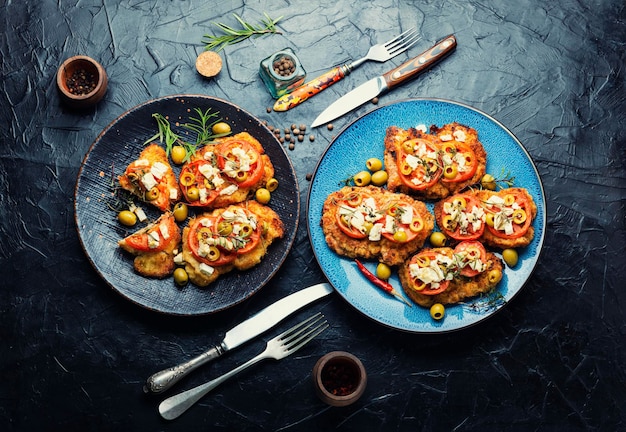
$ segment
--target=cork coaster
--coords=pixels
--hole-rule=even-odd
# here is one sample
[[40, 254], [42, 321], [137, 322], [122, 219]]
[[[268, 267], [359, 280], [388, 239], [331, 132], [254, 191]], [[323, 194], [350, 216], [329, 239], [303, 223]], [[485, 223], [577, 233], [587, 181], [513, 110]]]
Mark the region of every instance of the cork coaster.
[[217, 75], [221, 70], [222, 66], [222, 60], [220, 56], [216, 52], [212, 51], [204, 51], [197, 57], [196, 64], [196, 69], [202, 76], [207, 77], [213, 77]]

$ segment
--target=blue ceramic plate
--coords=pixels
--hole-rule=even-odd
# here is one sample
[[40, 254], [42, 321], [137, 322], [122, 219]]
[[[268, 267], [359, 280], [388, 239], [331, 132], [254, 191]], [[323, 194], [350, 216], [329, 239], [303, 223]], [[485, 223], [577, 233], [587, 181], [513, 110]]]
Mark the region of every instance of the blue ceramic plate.
[[[258, 119], [240, 108], [224, 100], [201, 95], [173, 95], [152, 100], [131, 109], [112, 122], [97, 138], [86, 155], [78, 175], [75, 192], [75, 219], [80, 240], [87, 257], [96, 270], [111, 287], [125, 298], [150, 310], [171, 315], [192, 316], [209, 314], [220, 311], [242, 302], [258, 291], [270, 280], [284, 261], [294, 241], [299, 219], [299, 195], [296, 175], [287, 154], [272, 132]], [[176, 124], [189, 122], [196, 108], [204, 110], [210, 109], [231, 125], [234, 134], [246, 131], [259, 140], [273, 163], [276, 177], [281, 186], [273, 193], [270, 205], [283, 220], [285, 235], [271, 244], [267, 254], [259, 265], [246, 271], [231, 271], [204, 289], [190, 284], [183, 288], [178, 288], [171, 277], [162, 280], [142, 277], [133, 271], [133, 257], [118, 248], [117, 242], [144, 225], [126, 229], [116, 221], [117, 213], [108, 207], [108, 200], [112, 195], [112, 179], [120, 175], [131, 161], [137, 158], [144, 146], [143, 142], [157, 132], [157, 126], [152, 114], [157, 113], [168, 116], [176, 134], [183, 136], [187, 131]], [[162, 214], [148, 205], [142, 204], [150, 220], [155, 220]], [[177, 178], [181, 167], [173, 166]], [[192, 207], [190, 217], [197, 212]]]
[[[427, 99], [417, 99], [398, 102], [375, 109], [346, 127], [331, 143], [318, 164], [310, 188], [308, 200], [308, 230], [315, 255], [324, 273], [339, 294], [359, 311], [379, 323], [400, 330], [417, 333], [439, 333], [462, 329], [482, 321], [499, 310], [517, 294], [529, 278], [537, 263], [543, 242], [546, 223], [544, 192], [538, 173], [528, 153], [514, 135], [493, 118], [471, 107], [450, 101]], [[487, 172], [499, 178], [503, 171], [515, 177], [514, 186], [526, 188], [532, 196], [538, 208], [537, 216], [534, 222], [535, 236], [530, 246], [519, 250], [519, 263], [513, 270], [507, 267], [494, 295], [476, 298], [464, 304], [447, 307], [445, 318], [438, 322], [430, 317], [428, 309], [415, 305], [409, 307], [375, 287], [362, 276], [352, 259], [341, 257], [328, 248], [320, 224], [323, 203], [329, 194], [341, 188], [343, 181], [365, 168], [365, 161], [372, 156], [383, 159], [384, 139], [387, 127], [395, 125], [404, 128], [414, 127], [421, 124], [442, 126], [452, 122], [458, 122], [476, 129], [487, 153]], [[396, 274], [390, 280], [396, 289], [403, 293]], [[370, 261], [365, 263], [370, 270], [375, 271], [376, 261]], [[434, 205], [429, 202], [431, 213]]]

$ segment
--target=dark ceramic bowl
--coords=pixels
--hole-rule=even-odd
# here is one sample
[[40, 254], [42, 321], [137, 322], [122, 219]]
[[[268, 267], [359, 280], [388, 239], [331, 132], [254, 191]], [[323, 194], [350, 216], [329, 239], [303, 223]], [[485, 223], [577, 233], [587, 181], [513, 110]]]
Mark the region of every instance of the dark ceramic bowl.
[[101, 100], [106, 92], [108, 81], [107, 75], [103, 67], [95, 60], [87, 56], [80, 55], [71, 57], [64, 62], [59, 68], [57, 74], [57, 86], [64, 102], [69, 106], [76, 108], [82, 108], [92, 106]]
[[367, 375], [364, 367], [361, 361], [356, 357], [349, 353], [341, 351], [335, 351], [327, 354], [320, 358], [315, 365], [312, 372], [315, 389], [318, 396], [322, 401], [330, 405], [339, 407], [349, 405], [355, 402], [361, 397], [365, 390], [367, 382]]

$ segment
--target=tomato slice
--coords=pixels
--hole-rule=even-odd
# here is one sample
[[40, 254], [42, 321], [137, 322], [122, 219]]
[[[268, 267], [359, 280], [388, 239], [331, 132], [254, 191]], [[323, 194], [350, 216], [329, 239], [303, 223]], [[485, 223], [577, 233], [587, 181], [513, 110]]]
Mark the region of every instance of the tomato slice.
[[475, 240], [481, 237], [485, 228], [485, 212], [479, 199], [470, 194], [458, 194], [445, 199], [442, 204], [442, 212], [440, 228], [447, 236], [459, 241], [468, 240]]
[[[167, 239], [165, 239], [159, 227], [164, 223], [168, 230], [171, 234], [172, 233], [179, 228], [176, 225], [173, 217], [169, 217], [160, 221], [160, 222], [129, 236], [125, 239], [126, 243], [132, 248], [140, 252], [158, 252], [164, 250], [168, 244]], [[156, 233], [158, 236], [158, 245], [151, 247], [151, 244], [155, 245], [151, 239], [152, 233]]]
[[[409, 272], [414, 284], [420, 294], [429, 295], [435, 295], [444, 292], [450, 286], [450, 281], [445, 278], [448, 273], [446, 264], [442, 264], [445, 268], [441, 269], [445, 279], [437, 282], [438, 286], [434, 287], [432, 286], [434, 282], [428, 283], [423, 282], [419, 277], [415, 277], [409, 269]], [[442, 266], [439, 262], [442, 255], [432, 250], [427, 251], [423, 251], [413, 256], [410, 261], [409, 267], [416, 266], [420, 268], [426, 268], [430, 266], [433, 261], [438, 263], [440, 269]]]
[[[387, 209], [387, 214], [395, 219], [393, 224], [394, 230], [393, 232], [382, 232], [382, 236], [397, 243], [405, 243], [411, 241], [417, 237], [424, 227], [423, 221], [417, 208], [409, 203], [399, 201], [391, 203]], [[402, 223], [403, 213], [407, 207], [411, 207], [413, 211], [411, 219], [408, 223]], [[399, 231], [405, 232], [406, 236], [401, 234], [399, 239], [395, 234]], [[383, 219], [383, 224], [385, 223]]]
[[[229, 251], [219, 246], [214, 246], [219, 250], [215, 254], [220, 254], [216, 257], [210, 258], [206, 256], [202, 256], [199, 252], [200, 246], [200, 237], [213, 238], [217, 239], [219, 236], [216, 232], [216, 218], [198, 218], [192, 226], [190, 227], [188, 235], [188, 245], [194, 257], [199, 261], [213, 267], [222, 266], [231, 263], [237, 258], [237, 253], [233, 251]], [[206, 226], [203, 221], [207, 220], [211, 222], [210, 226]]]
[[[335, 216], [336, 224], [343, 233], [352, 238], [357, 239], [363, 239], [367, 237], [369, 230], [366, 229], [362, 230], [352, 224], [352, 219], [356, 217], [359, 220], [365, 220], [365, 215], [378, 211], [378, 209], [364, 205], [364, 201], [368, 200], [371, 196], [367, 194], [353, 192], [343, 200], [337, 203], [337, 210]], [[345, 214], [339, 211], [349, 209], [354, 213]]]
[[260, 153], [248, 142], [241, 140], [231, 140], [217, 145], [215, 149], [218, 166], [225, 176], [233, 181], [241, 188], [246, 188], [254, 185], [258, 183], [262, 177], [264, 172], [264, 164]]
[[[532, 221], [530, 203], [524, 194], [520, 191], [505, 189], [495, 194], [503, 198], [504, 203], [492, 203], [486, 202], [483, 205], [488, 216], [488, 220], [487, 227], [492, 234], [498, 237], [512, 239], [521, 237], [526, 234]], [[505, 229], [506, 226], [513, 231], [507, 235]]]
[[422, 190], [431, 187], [438, 182], [442, 174], [442, 169], [440, 156], [437, 147], [433, 144], [423, 139], [415, 139], [404, 142], [401, 147], [401, 151], [397, 151], [397, 166], [400, 179], [406, 186], [414, 190]]
[[460, 270], [460, 274], [467, 277], [473, 277], [483, 272], [481, 270], [472, 267], [470, 263], [474, 261], [479, 261], [482, 263], [486, 263], [486, 251], [482, 243], [475, 241], [465, 241], [460, 243], [455, 247], [454, 252], [456, 258], [461, 265]]
[[442, 147], [442, 161], [443, 167], [442, 182], [454, 183], [461, 182], [471, 179], [476, 172], [478, 165], [478, 160], [474, 152], [470, 146], [462, 142], [454, 141], [446, 141]]
[[[211, 204], [219, 195], [220, 188], [216, 187], [201, 171], [201, 167], [206, 165], [210, 166], [212, 165], [209, 161], [201, 160], [197, 160], [184, 165], [179, 176], [179, 185], [186, 202], [192, 206], [206, 206]], [[200, 198], [201, 190], [206, 191], [206, 197]], [[221, 178], [220, 174], [216, 174], [217, 177]]]

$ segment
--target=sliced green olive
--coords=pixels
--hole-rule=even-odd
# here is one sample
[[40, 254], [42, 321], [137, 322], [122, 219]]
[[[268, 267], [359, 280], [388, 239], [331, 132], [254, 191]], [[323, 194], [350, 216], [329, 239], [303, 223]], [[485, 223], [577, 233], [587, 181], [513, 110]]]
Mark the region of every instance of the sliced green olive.
[[222, 221], [218, 223], [217, 228], [217, 233], [221, 236], [227, 236], [231, 234], [233, 230], [233, 227], [231, 223], [224, 221]]
[[502, 252], [502, 257], [506, 264], [511, 268], [516, 266], [518, 262], [518, 254], [516, 250], [511, 248], [507, 248], [509, 249], [504, 249]]
[[366, 162], [366, 167], [372, 172], [376, 172], [381, 170], [383, 165], [382, 161], [380, 159], [376, 158], [369, 158]]
[[277, 179], [275, 178], [270, 178], [266, 183], [266, 189], [270, 192], [274, 192], [278, 187], [279, 183]]
[[188, 215], [188, 207], [185, 203], [179, 202], [174, 206], [173, 211], [173, 215], [176, 221], [180, 223], [186, 220]]
[[458, 174], [458, 168], [454, 165], [446, 165], [443, 170], [443, 174], [444, 178], [449, 179], [454, 179]]
[[128, 210], [123, 210], [118, 213], [118, 220], [122, 225], [129, 226], [133, 226], [137, 223], [137, 218], [136, 214]]
[[356, 186], [366, 186], [370, 184], [371, 180], [371, 175], [369, 172], [365, 171], [361, 171], [354, 176], [353, 180]]
[[430, 308], [430, 314], [433, 319], [437, 320], [441, 320], [445, 315], [445, 307], [440, 303], [434, 303]]
[[153, 201], [157, 199], [158, 198], [160, 193], [158, 188], [156, 187], [154, 187], [147, 191], [145, 195], [145, 199], [148, 201]]
[[181, 268], [176, 268], [174, 271], [173, 276], [174, 280], [177, 285], [182, 286], [186, 285], [188, 283], [189, 277], [185, 269]]

